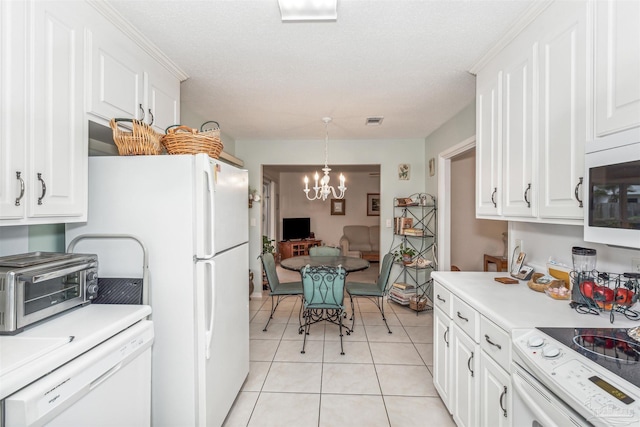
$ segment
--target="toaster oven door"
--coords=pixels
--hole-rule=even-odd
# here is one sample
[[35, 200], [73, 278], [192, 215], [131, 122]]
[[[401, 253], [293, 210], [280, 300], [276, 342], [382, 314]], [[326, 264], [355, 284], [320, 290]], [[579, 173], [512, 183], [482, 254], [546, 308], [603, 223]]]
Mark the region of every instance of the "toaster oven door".
[[20, 329], [26, 326], [66, 310], [85, 303], [85, 287], [87, 271], [92, 266], [88, 263], [64, 268], [57, 268], [49, 270], [42, 270], [29, 274], [18, 274], [15, 278], [15, 292], [16, 328]]

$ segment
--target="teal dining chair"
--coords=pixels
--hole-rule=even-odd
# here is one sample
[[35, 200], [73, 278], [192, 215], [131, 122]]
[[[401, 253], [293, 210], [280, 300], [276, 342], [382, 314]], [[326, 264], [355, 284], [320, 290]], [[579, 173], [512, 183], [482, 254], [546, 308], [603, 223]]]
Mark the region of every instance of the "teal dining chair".
[[[343, 313], [345, 313], [344, 304], [344, 291], [346, 272], [342, 266], [334, 267], [324, 266], [312, 267], [308, 265], [301, 270], [303, 289], [303, 310], [302, 317], [304, 322], [300, 328], [300, 333], [304, 333], [303, 347], [301, 353], [305, 354], [306, 339], [312, 324], [322, 321], [327, 321], [339, 326], [341, 353], [344, 356], [343, 341]], [[350, 331], [345, 327], [347, 335]]]
[[376, 283], [370, 283], [350, 282], [346, 284], [346, 291], [349, 295], [351, 305], [352, 317], [351, 316], [352, 323], [350, 331], [353, 332], [355, 320], [354, 303], [354, 298], [367, 298], [375, 303], [381, 314], [384, 322], [388, 330], [388, 333], [392, 333], [388, 325], [384, 312], [384, 299], [387, 295], [390, 287], [388, 283], [393, 263], [393, 254], [388, 254], [384, 255], [379, 276]]
[[269, 295], [271, 298], [271, 312], [263, 331], [267, 331], [268, 325], [281, 301], [288, 297], [302, 297], [303, 293], [302, 285], [301, 281], [281, 283], [280, 282], [278, 277], [274, 258], [272, 253], [265, 253], [259, 256], [262, 262], [269, 288]]
[[341, 249], [339, 248], [327, 246], [313, 246], [315, 247], [310, 247], [308, 251], [310, 256], [341, 256]]

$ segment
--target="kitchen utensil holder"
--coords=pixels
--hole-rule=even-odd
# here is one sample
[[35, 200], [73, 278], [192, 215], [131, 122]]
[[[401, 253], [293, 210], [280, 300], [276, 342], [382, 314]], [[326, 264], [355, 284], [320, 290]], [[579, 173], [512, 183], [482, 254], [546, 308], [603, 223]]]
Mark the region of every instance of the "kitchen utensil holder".
[[[614, 322], [615, 313], [619, 313], [631, 320], [640, 320], [640, 312], [631, 308], [636, 305], [640, 288], [640, 275], [633, 273], [611, 273], [595, 271], [571, 271], [570, 276], [573, 284], [571, 306], [580, 313], [598, 315], [603, 312], [609, 312], [610, 322]], [[587, 293], [584, 285], [587, 281], [593, 283], [591, 291]], [[607, 299], [607, 294], [614, 295], [612, 299]]]

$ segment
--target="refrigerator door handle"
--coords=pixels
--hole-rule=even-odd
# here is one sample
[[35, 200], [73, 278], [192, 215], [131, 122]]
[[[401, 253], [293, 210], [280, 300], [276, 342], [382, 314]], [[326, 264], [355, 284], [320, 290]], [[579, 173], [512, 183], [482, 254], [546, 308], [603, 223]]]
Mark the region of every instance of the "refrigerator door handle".
[[215, 214], [214, 205], [215, 183], [215, 172], [216, 165], [210, 162], [208, 156], [203, 156], [204, 167], [201, 168], [204, 175], [204, 180], [206, 184], [202, 190], [201, 195], [204, 199], [206, 209], [202, 209], [199, 213], [201, 223], [199, 229], [203, 231], [197, 237], [200, 247], [197, 252], [196, 258], [201, 259], [208, 259], [213, 257], [215, 253], [215, 242], [214, 238], [215, 230]]
[[211, 260], [204, 260], [200, 262], [210, 266], [210, 276], [208, 282], [206, 279], [204, 284], [209, 290], [209, 308], [206, 319], [208, 318], [208, 323], [205, 335], [205, 355], [207, 360], [210, 359], [211, 346], [214, 328], [215, 306], [216, 299], [215, 294], [215, 261]]

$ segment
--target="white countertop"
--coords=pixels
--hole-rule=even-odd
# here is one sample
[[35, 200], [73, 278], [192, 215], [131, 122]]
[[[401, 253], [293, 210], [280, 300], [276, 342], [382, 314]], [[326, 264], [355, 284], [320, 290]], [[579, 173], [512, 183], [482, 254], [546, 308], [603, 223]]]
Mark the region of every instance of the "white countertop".
[[50, 320], [33, 326], [14, 336], [0, 336], [0, 400], [13, 393], [92, 348], [151, 314], [151, 307], [140, 305], [105, 305], [93, 304], [66, 312]]
[[[517, 284], [502, 284], [494, 280], [495, 277], [508, 277], [508, 273], [482, 272], [444, 272], [436, 271], [431, 274], [432, 278], [497, 325], [508, 332], [518, 328], [549, 327], [623, 327], [640, 326], [640, 321], [630, 321], [622, 313], [615, 313], [615, 319], [613, 325], [609, 320], [609, 312], [603, 312], [599, 315], [583, 314], [577, 312], [569, 306], [570, 300], [556, 300], [549, 297], [544, 293], [531, 290], [527, 285], [527, 281], [521, 281]], [[637, 303], [633, 308], [639, 310]]]

